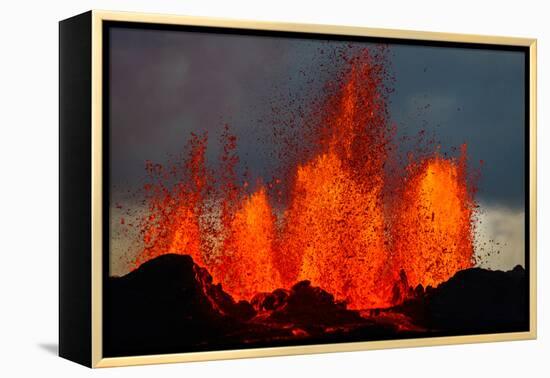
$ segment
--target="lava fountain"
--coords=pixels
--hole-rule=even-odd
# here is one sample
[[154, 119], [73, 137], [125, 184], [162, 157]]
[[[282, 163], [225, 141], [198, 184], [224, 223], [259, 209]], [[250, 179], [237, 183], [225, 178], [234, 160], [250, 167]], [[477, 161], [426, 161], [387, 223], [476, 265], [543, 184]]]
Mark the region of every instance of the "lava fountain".
[[394, 212], [396, 220], [392, 227], [394, 242], [393, 249], [396, 255], [396, 261], [407, 274], [408, 282], [413, 285], [435, 286], [453, 276], [456, 272], [473, 266], [473, 247], [472, 222], [474, 203], [473, 197], [466, 184], [466, 146], [462, 145], [460, 159], [446, 159], [436, 156], [417, 162], [411, 162], [407, 168], [407, 174], [401, 197]]
[[388, 119], [385, 60], [367, 48], [344, 56], [341, 71], [325, 85], [322, 100], [312, 105], [311, 119], [305, 123], [302, 131], [303, 153], [299, 161], [280, 163], [288, 169], [283, 178], [287, 192], [285, 205], [276, 211], [266, 185], [259, 179], [252, 186], [248, 177], [239, 177], [235, 172], [240, 160], [236, 152], [237, 139], [226, 124], [220, 137], [222, 147], [217, 172], [209, 168], [205, 157], [208, 136], [192, 134], [185, 152], [166, 167], [148, 162], [146, 168], [150, 180], [144, 187], [148, 209], [139, 225], [145, 247], [134, 262], [134, 267], [165, 253], [187, 254], [211, 272], [214, 280], [236, 299], [250, 300], [255, 294], [289, 287], [299, 280], [309, 280], [355, 309], [379, 308], [395, 305], [407, 297], [402, 292], [396, 296], [396, 289], [405, 281], [412, 285], [436, 286], [457, 272], [473, 265], [473, 238], [472, 219], [475, 205], [466, 170], [466, 147], [462, 147], [460, 159], [445, 158], [436, 154], [408, 163], [401, 177], [388, 179], [387, 167], [392, 159], [390, 152], [394, 133]]

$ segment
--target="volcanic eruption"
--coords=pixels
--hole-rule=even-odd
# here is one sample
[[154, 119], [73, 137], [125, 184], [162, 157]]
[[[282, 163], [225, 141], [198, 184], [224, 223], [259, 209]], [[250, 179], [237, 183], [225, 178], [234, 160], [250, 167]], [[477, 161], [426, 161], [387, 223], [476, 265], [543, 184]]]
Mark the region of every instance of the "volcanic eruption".
[[[267, 182], [248, 174], [238, 175], [240, 160], [237, 150], [238, 139], [225, 124], [221, 136], [221, 152], [216, 170], [206, 159], [209, 134], [191, 134], [184, 152], [166, 165], [147, 162], [146, 171], [149, 179], [144, 188], [147, 210], [139, 226], [144, 247], [133, 263], [135, 268], [165, 253], [190, 255], [195, 263], [205, 268], [233, 299], [250, 301], [255, 295], [281, 289], [290, 290], [296, 282], [305, 280], [331, 294], [349, 308], [359, 310], [390, 307], [403, 303], [408, 297], [407, 288], [419, 285], [436, 287], [459, 271], [474, 266], [473, 219], [476, 206], [473, 187], [468, 175], [466, 145], [462, 146], [459, 156], [449, 157], [434, 148], [431, 154], [400, 163], [395, 141], [395, 130], [388, 113], [388, 73], [383, 48], [342, 51], [338, 70], [325, 85], [300, 124], [299, 135], [288, 144], [281, 143], [280, 173]], [[272, 138], [282, 138], [280, 128]]]

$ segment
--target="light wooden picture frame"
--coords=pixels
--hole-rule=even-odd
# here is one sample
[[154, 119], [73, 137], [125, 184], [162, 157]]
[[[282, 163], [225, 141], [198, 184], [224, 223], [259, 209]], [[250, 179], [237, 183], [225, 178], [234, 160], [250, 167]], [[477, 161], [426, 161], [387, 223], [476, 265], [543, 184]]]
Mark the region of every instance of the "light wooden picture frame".
[[[323, 25], [278, 23], [94, 10], [60, 22], [60, 356], [89, 367], [101, 367], [531, 339], [536, 338], [536, 39]], [[491, 315], [491, 307], [513, 315]], [[487, 328], [498, 317], [503, 322]]]

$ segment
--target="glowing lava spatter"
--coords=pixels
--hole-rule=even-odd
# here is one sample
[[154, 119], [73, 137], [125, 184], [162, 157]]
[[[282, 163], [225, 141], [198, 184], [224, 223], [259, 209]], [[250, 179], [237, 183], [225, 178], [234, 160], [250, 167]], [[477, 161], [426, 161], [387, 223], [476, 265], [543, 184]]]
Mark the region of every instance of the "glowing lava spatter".
[[294, 255], [292, 261], [299, 261], [297, 276], [284, 283], [307, 279], [347, 302], [352, 308], [369, 308], [389, 305], [387, 292], [392, 283], [383, 288], [381, 278], [389, 259], [385, 241], [382, 189], [384, 181], [384, 163], [387, 158], [386, 146], [390, 136], [381, 86], [383, 78], [367, 50], [352, 59], [339, 81], [330, 84], [335, 89], [320, 108], [322, 121], [317, 130], [313, 129], [313, 138], [318, 137], [316, 149], [318, 153], [313, 159], [297, 167], [290, 197], [290, 205], [285, 215], [286, 227], [281, 235], [288, 250], [283, 256]]
[[[190, 254], [198, 264], [206, 267], [218, 283], [236, 299], [250, 300], [255, 294], [289, 287], [299, 280], [307, 280], [331, 293], [339, 300], [345, 300], [350, 308], [361, 309], [392, 306], [405, 298], [404, 287], [398, 296], [395, 289], [405, 285], [436, 285], [446, 280], [459, 270], [472, 266], [473, 247], [472, 224], [474, 201], [466, 176], [466, 147], [458, 159], [443, 158], [437, 154], [408, 164], [404, 177], [388, 179], [386, 170], [393, 133], [389, 123], [386, 97], [384, 59], [365, 49], [344, 57], [342, 71], [324, 87], [323, 101], [316, 103], [312, 118], [303, 129], [304, 152], [303, 159], [290, 164], [285, 176], [287, 192], [285, 206], [276, 213], [265, 185], [259, 181], [252, 193], [248, 178], [241, 180], [235, 172], [239, 161], [236, 151], [237, 139], [225, 125], [222, 135], [222, 152], [217, 176], [207, 168], [205, 156], [207, 136], [192, 135], [186, 157], [168, 169], [148, 162], [147, 172], [158, 181], [145, 187], [149, 208], [141, 226], [145, 247], [135, 261], [136, 265], [165, 253]], [[390, 183], [400, 182], [397, 190], [390, 188]]]
[[229, 233], [223, 242], [223, 250], [220, 267], [215, 270], [225, 289], [239, 299], [245, 298], [250, 299], [259, 292], [269, 292], [276, 288], [281, 287], [279, 272], [274, 266], [273, 261], [274, 256], [273, 251], [276, 234], [275, 223], [275, 217], [273, 213], [264, 186], [254, 193], [244, 198], [240, 207], [236, 212], [229, 227]]
[[205, 207], [204, 201], [208, 190], [208, 183], [210, 177], [205, 164], [205, 158], [207, 135], [201, 136], [192, 134], [188, 144], [189, 153], [183, 160], [178, 162], [168, 169], [159, 164], [146, 163], [146, 170], [151, 182], [143, 186], [148, 204], [148, 211], [142, 220], [141, 231], [145, 247], [135, 260], [136, 267], [151, 259], [170, 252], [191, 255], [197, 264], [204, 265], [202, 242], [204, 235], [201, 230], [200, 219]]
[[396, 220], [392, 227], [394, 243], [393, 247], [396, 257], [395, 262], [406, 272], [408, 280], [411, 285], [435, 286], [453, 276], [456, 272], [473, 266], [473, 246], [472, 223], [474, 201], [466, 183], [466, 146], [462, 145], [460, 159], [446, 159], [436, 156], [417, 162], [411, 162], [407, 168], [407, 174], [400, 199], [394, 212]]

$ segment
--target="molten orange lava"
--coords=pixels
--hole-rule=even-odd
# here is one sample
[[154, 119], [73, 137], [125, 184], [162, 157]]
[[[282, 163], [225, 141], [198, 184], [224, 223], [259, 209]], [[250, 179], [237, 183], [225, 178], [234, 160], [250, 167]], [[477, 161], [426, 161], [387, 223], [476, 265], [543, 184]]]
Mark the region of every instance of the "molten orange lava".
[[276, 235], [275, 228], [275, 217], [272, 212], [265, 188], [261, 187], [258, 191], [245, 198], [241, 206], [234, 215], [223, 245], [222, 264], [215, 270], [225, 289], [237, 299], [250, 299], [259, 292], [268, 292], [281, 286], [279, 275], [273, 264], [273, 248]]
[[387, 262], [387, 253], [384, 243], [384, 218], [380, 199], [380, 187], [365, 192], [349, 172], [346, 172], [340, 159], [333, 153], [319, 155], [314, 161], [298, 168], [293, 201], [285, 216], [288, 225], [283, 236], [289, 253], [296, 253], [301, 256], [301, 265], [297, 277], [285, 284], [306, 279], [332, 293], [337, 298], [346, 300], [353, 308], [367, 308], [387, 305], [379, 284], [380, 273]]
[[395, 212], [396, 221], [392, 228], [395, 240], [394, 249], [399, 267], [406, 272], [409, 284], [435, 287], [440, 283], [447, 280], [458, 271], [473, 266], [472, 220], [474, 204], [467, 187], [465, 175], [466, 147], [463, 145], [460, 160], [444, 159], [437, 156], [418, 163], [412, 163], [407, 167], [408, 175], [399, 205]]
[[313, 159], [297, 167], [290, 196], [291, 200], [285, 215], [286, 226], [282, 234], [285, 256], [291, 255], [293, 264], [297, 261], [297, 276], [286, 276], [285, 284], [306, 279], [332, 293], [337, 298], [345, 301], [353, 308], [366, 308], [387, 306], [392, 283], [385, 285], [382, 278], [388, 263], [388, 251], [385, 244], [385, 224], [382, 192], [384, 180], [384, 163], [387, 157], [386, 146], [390, 136], [385, 116], [386, 107], [380, 91], [382, 78], [370, 54], [356, 56], [342, 77], [343, 86], [336, 82], [330, 85], [338, 88], [321, 106], [322, 122], [317, 129], [313, 128], [318, 153]]
[[350, 308], [361, 309], [392, 306], [403, 300], [408, 285], [438, 285], [460, 270], [473, 265], [472, 221], [474, 202], [466, 177], [466, 150], [464, 146], [460, 160], [447, 159], [437, 155], [409, 164], [398, 189], [389, 184], [386, 170], [393, 133], [387, 118], [384, 60], [366, 49], [349, 57], [345, 55], [342, 72], [325, 86], [324, 100], [316, 105], [310, 121], [303, 128], [304, 153], [301, 160], [294, 162], [286, 173], [288, 190], [286, 205], [275, 211], [267, 187], [259, 183], [251, 194], [248, 179], [240, 181], [235, 169], [239, 161], [236, 151], [237, 139], [225, 125], [221, 140], [220, 172], [217, 176], [207, 168], [205, 157], [207, 136], [192, 135], [186, 156], [168, 170], [148, 162], [147, 170], [154, 183], [145, 186], [149, 208], [141, 226], [145, 247], [135, 261], [136, 265], [165, 253], [190, 254], [197, 263], [207, 268], [218, 283], [236, 299], [250, 300], [255, 294], [289, 287], [299, 280], [307, 280], [331, 293], [339, 300], [345, 300]]
[[[199, 222], [205, 208], [204, 203], [209, 177], [205, 164], [205, 158], [207, 135], [200, 137], [193, 133], [188, 145], [190, 150], [189, 154], [182, 166], [175, 166], [167, 172], [162, 165], [147, 162], [146, 169], [150, 178], [156, 178], [157, 182], [146, 184], [144, 187], [149, 205], [148, 214], [143, 218], [141, 230], [145, 247], [135, 262], [136, 267], [151, 259], [167, 253], [190, 254], [199, 265], [204, 265], [202, 246], [203, 235]], [[167, 183], [171, 179], [179, 180], [170, 188]]]

